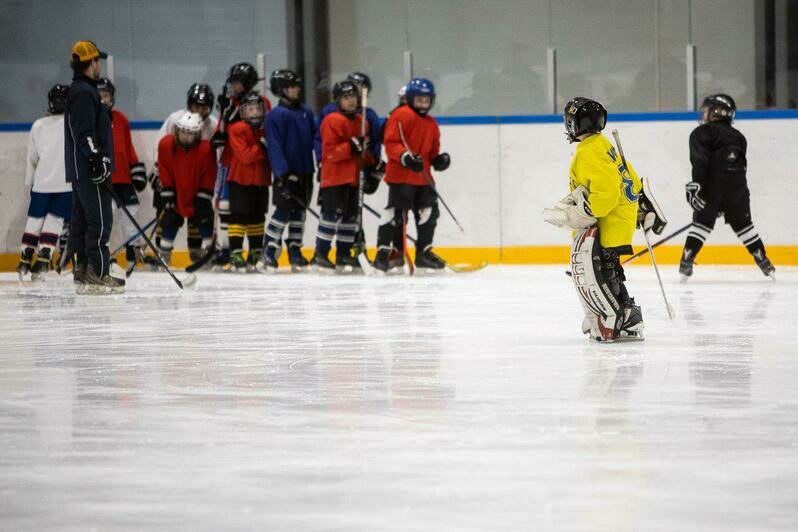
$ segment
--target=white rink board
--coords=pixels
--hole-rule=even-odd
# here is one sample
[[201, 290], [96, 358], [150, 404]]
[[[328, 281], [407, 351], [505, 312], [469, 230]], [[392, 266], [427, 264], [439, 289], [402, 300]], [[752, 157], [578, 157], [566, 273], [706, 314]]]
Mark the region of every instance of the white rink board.
[[75, 297], [69, 279], [51, 278], [40, 284], [19, 286], [10, 272], [0, 276], [0, 528], [11, 530], [328, 530], [765, 531], [798, 530], [798, 394], [798, 347], [787, 334], [798, 311], [796, 268], [779, 268], [777, 284], [766, 280], [756, 268], [698, 267], [690, 284], [680, 285], [674, 267], [662, 268], [676, 318], [668, 321], [650, 268], [630, 268], [628, 287], [644, 310], [647, 340], [635, 343], [597, 346], [580, 336], [581, 311], [572, 287], [561, 267], [490, 267], [474, 274], [373, 279], [289, 274], [273, 276], [200, 273], [196, 289], [180, 294], [166, 274], [134, 273], [125, 296]]
[[[441, 148], [452, 155], [452, 166], [438, 178], [441, 193], [466, 230], [463, 235], [442, 207], [435, 244], [444, 247], [482, 247], [560, 245], [569, 244], [567, 234], [540, 222], [540, 212], [567, 193], [569, 160], [576, 146], [567, 144], [561, 124], [505, 124], [500, 125], [441, 125]], [[737, 120], [736, 125], [748, 138], [749, 183], [752, 190], [751, 203], [755, 224], [767, 245], [798, 245], [798, 219], [793, 192], [798, 182], [798, 143], [792, 142], [798, 132], [798, 120], [791, 119]], [[688, 136], [697, 123], [689, 121], [661, 121], [657, 122], [610, 122], [605, 132], [608, 136], [613, 128], [619, 129], [628, 159], [642, 175], [650, 177], [655, 195], [675, 229], [690, 220], [691, 212], [684, 199], [684, 185], [690, 178]], [[24, 163], [27, 133], [0, 133], [0, 252], [17, 252], [24, 225], [28, 199], [24, 189]], [[157, 131], [133, 131], [133, 142], [148, 168], [152, 165], [153, 149], [157, 141]], [[735, 244], [738, 239], [728, 227], [719, 222], [710, 244]], [[367, 203], [379, 211], [384, 207], [387, 187], [381, 186], [376, 195], [366, 197]], [[305, 244], [313, 246], [316, 221], [309, 214]], [[376, 235], [377, 219], [367, 213], [364, 218], [368, 235]], [[139, 219], [145, 221], [152, 217], [148, 191], [143, 197], [145, 208]], [[182, 231], [176, 247], [184, 243]], [[111, 242], [120, 240], [115, 232]]]

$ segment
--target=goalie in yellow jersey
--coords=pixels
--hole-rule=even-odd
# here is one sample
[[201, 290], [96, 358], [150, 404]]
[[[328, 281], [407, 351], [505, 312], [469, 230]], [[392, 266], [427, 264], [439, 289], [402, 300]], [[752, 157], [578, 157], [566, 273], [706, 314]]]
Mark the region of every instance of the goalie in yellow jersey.
[[572, 279], [585, 312], [582, 329], [594, 341], [607, 342], [623, 339], [642, 339], [644, 324], [641, 310], [630, 296], [624, 283], [625, 275], [618, 256], [632, 253], [632, 237], [636, 226], [660, 234], [666, 222], [656, 203], [633, 168], [625, 162], [610, 142], [601, 132], [606, 124], [607, 112], [600, 103], [579, 96], [568, 102], [564, 111], [564, 123], [569, 141], [579, 143], [571, 163], [570, 172], [570, 193], [556, 204], [554, 208], [544, 210], [543, 219], [556, 226], [574, 231], [571, 258]]

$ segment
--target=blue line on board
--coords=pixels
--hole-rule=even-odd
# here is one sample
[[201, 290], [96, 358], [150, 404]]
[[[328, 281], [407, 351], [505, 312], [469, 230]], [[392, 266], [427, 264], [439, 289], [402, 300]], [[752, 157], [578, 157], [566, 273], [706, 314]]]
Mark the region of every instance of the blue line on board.
[[[561, 115], [488, 115], [484, 116], [441, 116], [435, 118], [441, 126], [469, 125], [529, 124], [562, 123]], [[697, 121], [698, 112], [658, 112], [656, 113], [609, 113], [607, 122], [640, 122], [663, 121]], [[735, 119], [740, 120], [798, 119], [798, 109], [787, 109], [785, 110], [745, 110], [737, 112]], [[131, 129], [136, 130], [158, 130], [163, 125], [161, 121], [146, 120], [144, 121], [131, 121]], [[0, 123], [0, 132], [29, 132], [32, 123]]]

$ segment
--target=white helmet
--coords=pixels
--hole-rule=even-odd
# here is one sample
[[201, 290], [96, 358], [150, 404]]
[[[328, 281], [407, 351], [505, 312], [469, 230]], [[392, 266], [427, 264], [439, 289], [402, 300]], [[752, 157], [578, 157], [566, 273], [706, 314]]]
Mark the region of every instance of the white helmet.
[[[174, 135], [179, 143], [184, 146], [192, 146], [200, 141], [201, 134], [201, 130], [203, 119], [198, 113], [186, 112], [176, 121], [174, 128]], [[192, 141], [188, 144], [181, 142], [178, 133], [181, 131], [189, 132], [194, 134]]]

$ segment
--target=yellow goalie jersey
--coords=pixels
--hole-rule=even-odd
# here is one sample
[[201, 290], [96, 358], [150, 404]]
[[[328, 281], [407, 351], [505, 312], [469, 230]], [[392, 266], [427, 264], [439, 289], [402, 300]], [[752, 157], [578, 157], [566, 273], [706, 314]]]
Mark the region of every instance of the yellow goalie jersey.
[[[638, 200], [642, 185], [641, 180], [630, 164], [626, 168], [615, 148], [603, 134], [598, 133], [579, 142], [570, 167], [570, 191], [581, 185], [589, 190], [588, 203], [593, 215], [598, 221], [601, 246], [607, 248], [631, 246], [632, 238], [636, 225], [638, 210]], [[631, 253], [631, 248], [625, 252]]]

